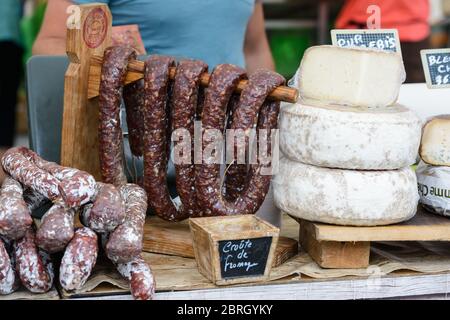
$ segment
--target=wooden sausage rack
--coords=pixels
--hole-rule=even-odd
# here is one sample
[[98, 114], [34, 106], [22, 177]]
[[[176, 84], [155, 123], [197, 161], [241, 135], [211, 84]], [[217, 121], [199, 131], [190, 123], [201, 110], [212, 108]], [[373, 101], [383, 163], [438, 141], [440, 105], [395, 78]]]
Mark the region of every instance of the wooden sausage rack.
[[[107, 5], [98, 3], [77, 6], [67, 25], [67, 40], [66, 49], [70, 64], [65, 74], [64, 97], [64, 106], [62, 130], [61, 155], [61, 164], [65, 166], [74, 167], [88, 172], [94, 175], [97, 180], [101, 180], [98, 151], [98, 140], [97, 135], [99, 115], [98, 104], [98, 96], [103, 52], [111, 44], [112, 30], [112, 15]], [[288, 102], [296, 102], [298, 95], [298, 90], [281, 85], [271, 93], [270, 98]], [[135, 60], [129, 63], [126, 84], [143, 78], [144, 62]], [[209, 80], [209, 74], [205, 73], [201, 79], [201, 84], [207, 87]], [[244, 79], [238, 84], [237, 93], [247, 85]], [[170, 75], [171, 79], [175, 77], [176, 69], [172, 68]]]

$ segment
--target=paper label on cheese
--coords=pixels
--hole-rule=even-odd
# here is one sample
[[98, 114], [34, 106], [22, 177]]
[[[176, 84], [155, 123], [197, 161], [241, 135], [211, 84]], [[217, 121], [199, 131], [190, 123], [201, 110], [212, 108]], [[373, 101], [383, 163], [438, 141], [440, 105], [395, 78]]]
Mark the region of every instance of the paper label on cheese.
[[429, 210], [446, 216], [450, 215], [450, 168], [426, 166], [420, 165], [417, 171], [418, 187], [420, 198], [420, 203], [424, 205]]

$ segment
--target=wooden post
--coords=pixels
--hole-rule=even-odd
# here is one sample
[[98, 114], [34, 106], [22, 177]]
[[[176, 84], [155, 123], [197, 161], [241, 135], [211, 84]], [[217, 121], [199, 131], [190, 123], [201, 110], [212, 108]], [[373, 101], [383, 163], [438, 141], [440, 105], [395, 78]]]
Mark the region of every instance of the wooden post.
[[96, 55], [102, 56], [105, 48], [109, 46], [111, 41], [112, 16], [107, 5], [98, 3], [85, 5], [81, 5], [76, 8], [72, 25], [68, 23], [66, 48], [70, 63], [65, 75], [64, 98], [64, 106], [62, 132], [61, 153], [60, 157], [62, 165], [84, 170], [94, 175], [96, 179], [100, 180], [98, 148], [98, 99], [88, 99], [88, 89], [90, 62], [91, 56]]

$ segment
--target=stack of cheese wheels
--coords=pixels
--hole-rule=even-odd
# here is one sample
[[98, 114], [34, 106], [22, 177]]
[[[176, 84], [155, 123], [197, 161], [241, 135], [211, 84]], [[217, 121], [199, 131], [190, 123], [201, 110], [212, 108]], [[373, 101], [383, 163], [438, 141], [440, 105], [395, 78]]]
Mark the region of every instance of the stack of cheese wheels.
[[420, 147], [420, 156], [423, 161], [419, 165], [416, 171], [418, 181], [420, 200], [421, 205], [428, 211], [446, 216], [450, 216], [450, 115], [440, 115], [434, 117], [427, 121], [423, 128], [422, 139]]
[[405, 78], [405, 73], [402, 58], [398, 54], [364, 49], [353, 49], [330, 46], [318, 46], [307, 49], [297, 73], [301, 102], [294, 104], [283, 104], [280, 118], [280, 148], [282, 152], [278, 171], [273, 182], [275, 204], [283, 211], [293, 216], [308, 220], [341, 225], [367, 226], [392, 224], [410, 219], [416, 212], [419, 197], [416, 176], [410, 165], [415, 163], [421, 138], [421, 121], [412, 111], [396, 103], [400, 87]]

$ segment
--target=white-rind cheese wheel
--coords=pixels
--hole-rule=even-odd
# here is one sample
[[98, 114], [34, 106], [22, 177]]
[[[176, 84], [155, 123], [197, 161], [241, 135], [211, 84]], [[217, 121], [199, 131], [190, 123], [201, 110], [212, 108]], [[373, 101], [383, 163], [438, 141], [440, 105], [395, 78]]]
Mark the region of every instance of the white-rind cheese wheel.
[[314, 46], [306, 50], [297, 73], [297, 82], [301, 98], [307, 103], [323, 105], [333, 104], [363, 107], [383, 107], [395, 103], [398, 97], [400, 87], [405, 79], [405, 71], [402, 58], [396, 53], [360, 48], [344, 48], [333, 46]]
[[416, 172], [420, 199], [419, 201], [427, 211], [445, 216], [450, 216], [450, 167], [442, 166], [433, 166], [421, 162], [417, 168]]
[[440, 115], [434, 117], [425, 124], [423, 130], [422, 141], [420, 147], [420, 155], [423, 161], [429, 164], [441, 166], [450, 166], [450, 115]]
[[273, 183], [275, 204], [279, 208], [290, 215], [307, 220], [340, 225], [367, 226], [383, 225], [396, 223], [410, 219], [415, 215], [419, 198], [416, 176], [413, 170], [408, 167], [399, 170], [381, 171], [366, 171], [331, 169], [318, 167], [291, 161], [283, 157], [279, 164], [279, 171], [274, 178]]
[[374, 109], [362, 108], [352, 108], [339, 106], [325, 107], [316, 107], [299, 104], [283, 104], [281, 112], [279, 125], [280, 131], [280, 148], [288, 158], [305, 163], [323, 167], [347, 169], [376, 170], [383, 170], [398, 169], [415, 163], [421, 138], [421, 130], [422, 122], [415, 113], [400, 105]]

